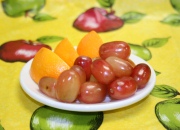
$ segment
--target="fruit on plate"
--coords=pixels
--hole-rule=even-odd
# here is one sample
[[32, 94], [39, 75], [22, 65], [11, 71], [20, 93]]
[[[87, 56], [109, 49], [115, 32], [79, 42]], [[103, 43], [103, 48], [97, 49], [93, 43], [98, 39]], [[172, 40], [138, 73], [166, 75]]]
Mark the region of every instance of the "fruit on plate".
[[126, 98], [131, 96], [135, 94], [136, 91], [138, 86], [137, 85], [136, 81], [131, 77], [125, 77], [127, 76], [120, 78], [119, 78], [115, 80], [111, 83], [110, 84], [108, 87], [108, 93], [111, 98], [118, 100]]
[[42, 7], [44, 7], [45, 3], [45, 0], [3, 0], [2, 2], [2, 6], [4, 11], [8, 16], [13, 17], [18, 17], [24, 15], [26, 16], [30, 14], [28, 13], [32, 13], [33, 15], [39, 12]]
[[149, 80], [151, 75], [151, 71], [149, 66], [147, 64], [141, 63], [137, 65], [133, 68], [133, 70], [131, 76], [134, 78], [137, 83], [139, 89], [140, 89], [144, 88], [147, 83]]
[[86, 76], [86, 81], [88, 81], [90, 79], [91, 75], [91, 69], [92, 59], [90, 57], [86, 56], [80, 56], [76, 58], [74, 62], [74, 65], [77, 65], [82, 67], [85, 72]]
[[67, 70], [66, 70], [61, 73], [57, 80], [56, 89], [56, 97], [59, 101], [66, 102], [70, 103], [75, 101], [79, 93], [80, 86], [81, 84], [81, 80], [79, 74], [75, 70], [71, 69]]
[[38, 84], [40, 79], [43, 77], [47, 76], [48, 77], [56, 78], [57, 79], [60, 74], [61, 73], [65, 70], [69, 69], [70, 68], [67, 64], [67, 63], [62, 60], [59, 56], [50, 50], [46, 48], [41, 48], [36, 54], [32, 62], [30, 69], [30, 74], [32, 79]]
[[112, 82], [115, 78], [115, 75], [113, 71], [113, 68], [109, 63], [102, 59], [96, 59], [92, 62], [91, 67], [91, 72], [92, 74], [98, 82], [102, 84], [107, 85]]
[[78, 54], [80, 55], [87, 56], [91, 58], [94, 58], [99, 57], [99, 48], [103, 43], [102, 39], [101, 38], [98, 33], [94, 31], [91, 31], [85, 35], [80, 41], [78, 44], [77, 49]]
[[131, 51], [130, 47], [126, 42], [122, 41], [110, 41], [112, 42], [107, 42], [101, 45], [99, 49], [99, 54], [102, 59], [105, 59], [110, 56], [114, 56], [118, 57], [122, 59], [128, 59], [130, 55]]
[[[40, 107], [34, 111], [31, 117], [30, 124], [30, 128], [33, 130], [65, 130], [63, 129], [70, 130], [96, 130], [99, 128], [103, 121], [103, 112], [79, 112], [67, 111], [50, 107], [48, 106], [44, 106]], [[83, 120], [80, 120], [81, 119]]]
[[45, 94], [49, 96], [49, 97], [56, 98], [56, 95], [55, 97], [56, 92], [55, 88], [57, 81], [57, 79], [50, 77], [42, 77], [39, 82], [38, 84], [40, 91], [41, 91]]
[[111, 56], [105, 59], [106, 63], [107, 62], [112, 66], [113, 70], [114, 73], [116, 77], [120, 78], [124, 76], [130, 76], [132, 74], [133, 68], [133, 67], [129, 61], [125, 60], [115, 56]]
[[[91, 103], [98, 103], [103, 102], [107, 95], [114, 100], [119, 100], [130, 97], [136, 93], [137, 89], [145, 87], [148, 82], [151, 75], [151, 71], [148, 65], [143, 63], [136, 64], [130, 59], [130, 46], [126, 42], [120, 41], [112, 41], [112, 42], [96, 44], [96, 41], [100, 41], [102, 42], [99, 36], [95, 31], [91, 31], [83, 37], [81, 41], [78, 46], [81, 49], [87, 50], [88, 51], [81, 51], [82, 53], [75, 58], [66, 58], [72, 61], [75, 59], [72, 66], [67, 66], [65, 59], [61, 58], [68, 53], [74, 51], [72, 44], [66, 39], [59, 43], [55, 50], [56, 50], [56, 53], [50, 50], [43, 48], [38, 52], [33, 60], [30, 71], [32, 78], [35, 82], [39, 82], [44, 85], [39, 86], [41, 91], [48, 96], [49, 95], [54, 98], [55, 98], [61, 102], [70, 103], [78, 102], [90, 104]], [[91, 46], [96, 47], [92, 49], [98, 53], [94, 56], [91, 56], [92, 52], [88, 50]], [[94, 41], [91, 45], [89, 41]], [[62, 47], [58, 45], [62, 43]], [[62, 50], [62, 53], [57, 52]], [[88, 55], [83, 55], [86, 53]], [[52, 80], [54, 78], [57, 80]], [[59, 55], [56, 54], [59, 53]]]
[[55, 48], [54, 53], [55, 53], [59, 56], [70, 66], [71, 66], [73, 65], [75, 60], [78, 56], [78, 54], [74, 47], [71, 43], [67, 38], [63, 39]]
[[122, 19], [117, 16], [116, 16], [114, 11], [109, 12], [102, 8], [94, 7], [87, 10], [76, 18], [73, 24], [74, 27], [79, 30], [84, 31], [91, 31], [93, 30], [97, 32], [105, 32], [117, 29], [123, 26], [124, 22]]
[[98, 103], [104, 101], [105, 98], [107, 94], [106, 87], [103, 85], [97, 82], [87, 81], [89, 82], [84, 82], [86, 83], [81, 84], [80, 88], [80, 92], [78, 93], [80, 93], [77, 98], [80, 102], [87, 103], [87, 104]]
[[160, 102], [156, 104], [155, 109], [155, 113], [157, 118], [160, 122], [166, 129], [173, 130], [179, 130], [180, 128], [180, 121], [179, 117], [180, 113], [180, 98], [176, 98], [172, 99], [166, 100]]
[[1, 59], [7, 62], [14, 62], [19, 61], [26, 62], [33, 58], [38, 51], [43, 47], [50, 49], [51, 49], [51, 47], [42, 43], [36, 42], [34, 42], [30, 40], [29, 41], [23, 40], [17, 40], [13, 41], [10, 41], [5, 43], [0, 46], [0, 59]]

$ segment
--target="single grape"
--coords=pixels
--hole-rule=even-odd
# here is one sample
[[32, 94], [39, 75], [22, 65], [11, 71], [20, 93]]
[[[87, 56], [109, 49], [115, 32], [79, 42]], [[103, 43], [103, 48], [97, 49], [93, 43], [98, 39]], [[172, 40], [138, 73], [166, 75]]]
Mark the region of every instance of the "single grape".
[[108, 87], [108, 92], [109, 96], [113, 99], [117, 99], [118, 100], [130, 97], [130, 96], [134, 95], [137, 89], [137, 84], [135, 80], [131, 77], [121, 77], [123, 78], [119, 78], [113, 81]]
[[116, 56], [123, 59], [128, 59], [130, 55], [131, 52], [129, 44], [125, 43], [127, 42], [119, 41], [111, 41], [113, 42], [108, 42], [101, 45], [99, 49], [99, 54], [102, 59], [105, 59], [110, 56]]
[[57, 80], [56, 89], [56, 96], [59, 101], [66, 102], [70, 103], [75, 101], [77, 97], [77, 96], [79, 93], [81, 82], [79, 75], [75, 70], [71, 69], [67, 70], [66, 70], [61, 73]]
[[92, 59], [90, 57], [86, 56], [81, 56], [77, 57], [74, 63], [74, 65], [78, 65], [82, 67], [84, 70], [86, 74], [86, 80], [87, 82], [90, 78], [91, 74], [91, 67], [90, 67], [92, 63]]
[[103, 85], [97, 82], [88, 81], [90, 82], [86, 82], [81, 85], [80, 89], [80, 93], [78, 97], [78, 100], [81, 102], [89, 104], [94, 103], [98, 103], [102, 102], [105, 98], [107, 94], [107, 90], [106, 86]]
[[42, 77], [39, 82], [38, 84], [40, 91], [44, 93], [46, 95], [53, 98], [56, 98], [55, 93], [56, 89], [55, 91], [55, 86], [57, 82], [57, 79], [50, 77]]
[[133, 70], [131, 76], [134, 78], [138, 85], [138, 89], [144, 88], [149, 80], [151, 75], [151, 71], [149, 66], [148, 65], [144, 63], [139, 63], [141, 64], [136, 65]]
[[130, 76], [132, 72], [133, 68], [129, 62], [120, 58], [113, 56], [109, 56], [111, 57], [106, 58], [106, 60], [112, 67], [113, 71], [117, 78], [118, 76], [119, 78], [125, 76]]
[[86, 82], [86, 74], [84, 70], [81, 66], [77, 65], [74, 65], [70, 68], [76, 71], [79, 75], [80, 76], [81, 84], [85, 82]]
[[104, 60], [100, 59], [96, 59], [92, 62], [91, 67], [91, 72], [94, 77], [99, 83], [107, 85], [108, 84], [114, 80], [115, 79], [115, 75], [112, 68], [109, 64], [109, 63]]

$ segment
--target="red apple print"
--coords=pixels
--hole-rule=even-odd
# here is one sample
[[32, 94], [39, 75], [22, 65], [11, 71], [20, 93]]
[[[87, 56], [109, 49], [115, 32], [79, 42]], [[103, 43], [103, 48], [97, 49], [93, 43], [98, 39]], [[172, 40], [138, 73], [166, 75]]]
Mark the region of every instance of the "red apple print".
[[102, 8], [101, 8], [94, 7], [89, 9], [83, 13], [74, 21], [73, 26], [79, 30], [84, 31], [91, 31], [93, 30], [97, 32], [105, 32], [117, 29], [123, 26], [124, 22], [122, 19], [116, 16], [114, 11], [109, 12], [106, 10]]
[[37, 52], [39, 50], [43, 47], [45, 47], [49, 49], [51, 49], [51, 47], [47, 45], [37, 42], [33, 42], [29, 40], [30, 41], [22, 40], [17, 40], [15, 41], [10, 41], [5, 43], [0, 46], [0, 59], [7, 62], [15, 62], [17, 61], [26, 62], [33, 58]]

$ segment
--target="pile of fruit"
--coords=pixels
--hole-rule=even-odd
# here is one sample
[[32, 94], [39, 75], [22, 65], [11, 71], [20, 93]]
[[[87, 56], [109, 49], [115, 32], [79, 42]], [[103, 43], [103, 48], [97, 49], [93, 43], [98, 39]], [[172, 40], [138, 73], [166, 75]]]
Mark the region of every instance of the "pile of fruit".
[[61, 102], [72, 103], [76, 101], [89, 104], [103, 102], [107, 96], [114, 100], [119, 100], [127, 98], [135, 94], [138, 89], [143, 89], [146, 85], [149, 80], [151, 73], [150, 67], [146, 64], [142, 63], [135, 65], [133, 61], [129, 59], [131, 52], [130, 46], [126, 42], [120, 41], [113, 41], [104, 43], [99, 35], [95, 31], [91, 31], [84, 36], [80, 41], [76, 50], [67, 38], [61, 41], [57, 46], [54, 51], [44, 48], [40, 49], [35, 56], [32, 62], [30, 70], [30, 74], [33, 80], [38, 84], [40, 91], [48, 96], [56, 99]]

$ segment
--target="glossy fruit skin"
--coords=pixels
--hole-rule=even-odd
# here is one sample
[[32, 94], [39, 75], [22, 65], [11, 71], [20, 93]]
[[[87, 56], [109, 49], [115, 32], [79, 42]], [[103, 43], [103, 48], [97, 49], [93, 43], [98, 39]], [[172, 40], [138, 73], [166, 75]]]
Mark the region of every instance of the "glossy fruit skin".
[[47, 45], [37, 42], [37, 43], [32, 41], [20, 40], [16, 40], [14, 41], [10, 41], [5, 43], [0, 46], [0, 59], [4, 60], [2, 61], [11, 62], [15, 62], [17, 61], [26, 62], [33, 58], [34, 58], [35, 54], [43, 47], [47, 48], [51, 50], [51, 47]]
[[112, 68], [109, 63], [104, 60], [100, 59], [96, 59], [92, 62], [91, 67], [91, 72], [92, 74], [99, 83], [107, 85], [108, 84], [114, 80], [115, 79], [115, 75]]
[[28, 0], [24, 1], [20, 0], [3, 0], [2, 2], [2, 6], [4, 11], [6, 14], [7, 15], [11, 17], [18, 17], [24, 15], [28, 15], [26, 14], [30, 12], [34, 14], [35, 14], [40, 11], [40, 10], [45, 4], [45, 0]]
[[118, 57], [122, 59], [128, 59], [130, 55], [131, 52], [130, 47], [126, 42], [120, 41], [110, 41], [112, 42], [107, 42], [101, 45], [99, 49], [99, 54], [102, 59], [105, 59], [110, 56], [114, 56]]
[[129, 45], [131, 49], [131, 53], [142, 58], [143, 59], [147, 61], [151, 59], [152, 57], [151, 51], [146, 47], [135, 44], [129, 44]]
[[126, 60], [124, 60], [114, 56], [109, 56], [111, 57], [106, 58], [105, 62], [106, 61], [112, 66], [114, 74], [116, 75], [116, 77], [120, 78], [124, 76], [130, 76], [133, 70], [133, 68], [130, 63]]
[[75, 101], [79, 93], [81, 83], [79, 75], [77, 72], [71, 69], [67, 70], [66, 70], [61, 73], [57, 80], [56, 89], [56, 97], [59, 101], [64, 102], [71, 103]]
[[41, 78], [38, 84], [40, 91], [44, 93], [46, 95], [53, 98], [56, 98], [55, 94], [56, 92], [55, 88], [57, 81], [57, 79], [50, 77], [45, 77]]
[[135, 94], [135, 93], [137, 89], [137, 84], [135, 80], [131, 77], [121, 77], [123, 78], [119, 78], [115, 80], [108, 86], [108, 91], [107, 89], [109, 96], [113, 99], [119, 100], [122, 99], [127, 98]]
[[107, 92], [106, 86], [103, 85], [97, 82], [96, 82], [88, 81], [90, 82], [86, 82], [81, 85], [80, 89], [80, 93], [78, 97], [78, 100], [81, 102], [89, 104], [95, 103], [99, 103], [103, 101], [105, 99]]
[[147, 64], [141, 63], [135, 66], [131, 75], [135, 80], [136, 81], [138, 85], [138, 89], [140, 89], [144, 88], [149, 80], [151, 75], [151, 71], [149, 66]]
[[81, 83], [82, 85], [85, 81], [86, 83], [86, 74], [84, 70], [81, 66], [77, 65], [74, 65], [70, 68], [72, 69], [78, 73], [80, 78]]
[[83, 13], [74, 21], [73, 26], [74, 27], [79, 30], [83, 31], [87, 31], [88, 32], [93, 30], [97, 32], [105, 32], [117, 29], [123, 26], [124, 25], [124, 21], [119, 17], [114, 14], [116, 12], [107, 12], [105, 9], [101, 8], [94, 7], [87, 10]]
[[79, 58], [78, 56], [74, 62], [74, 65], [78, 65], [82, 67], [84, 70], [86, 74], [86, 80], [87, 82], [90, 78], [91, 74], [91, 69], [92, 59], [90, 57], [86, 56], [79, 56]]

